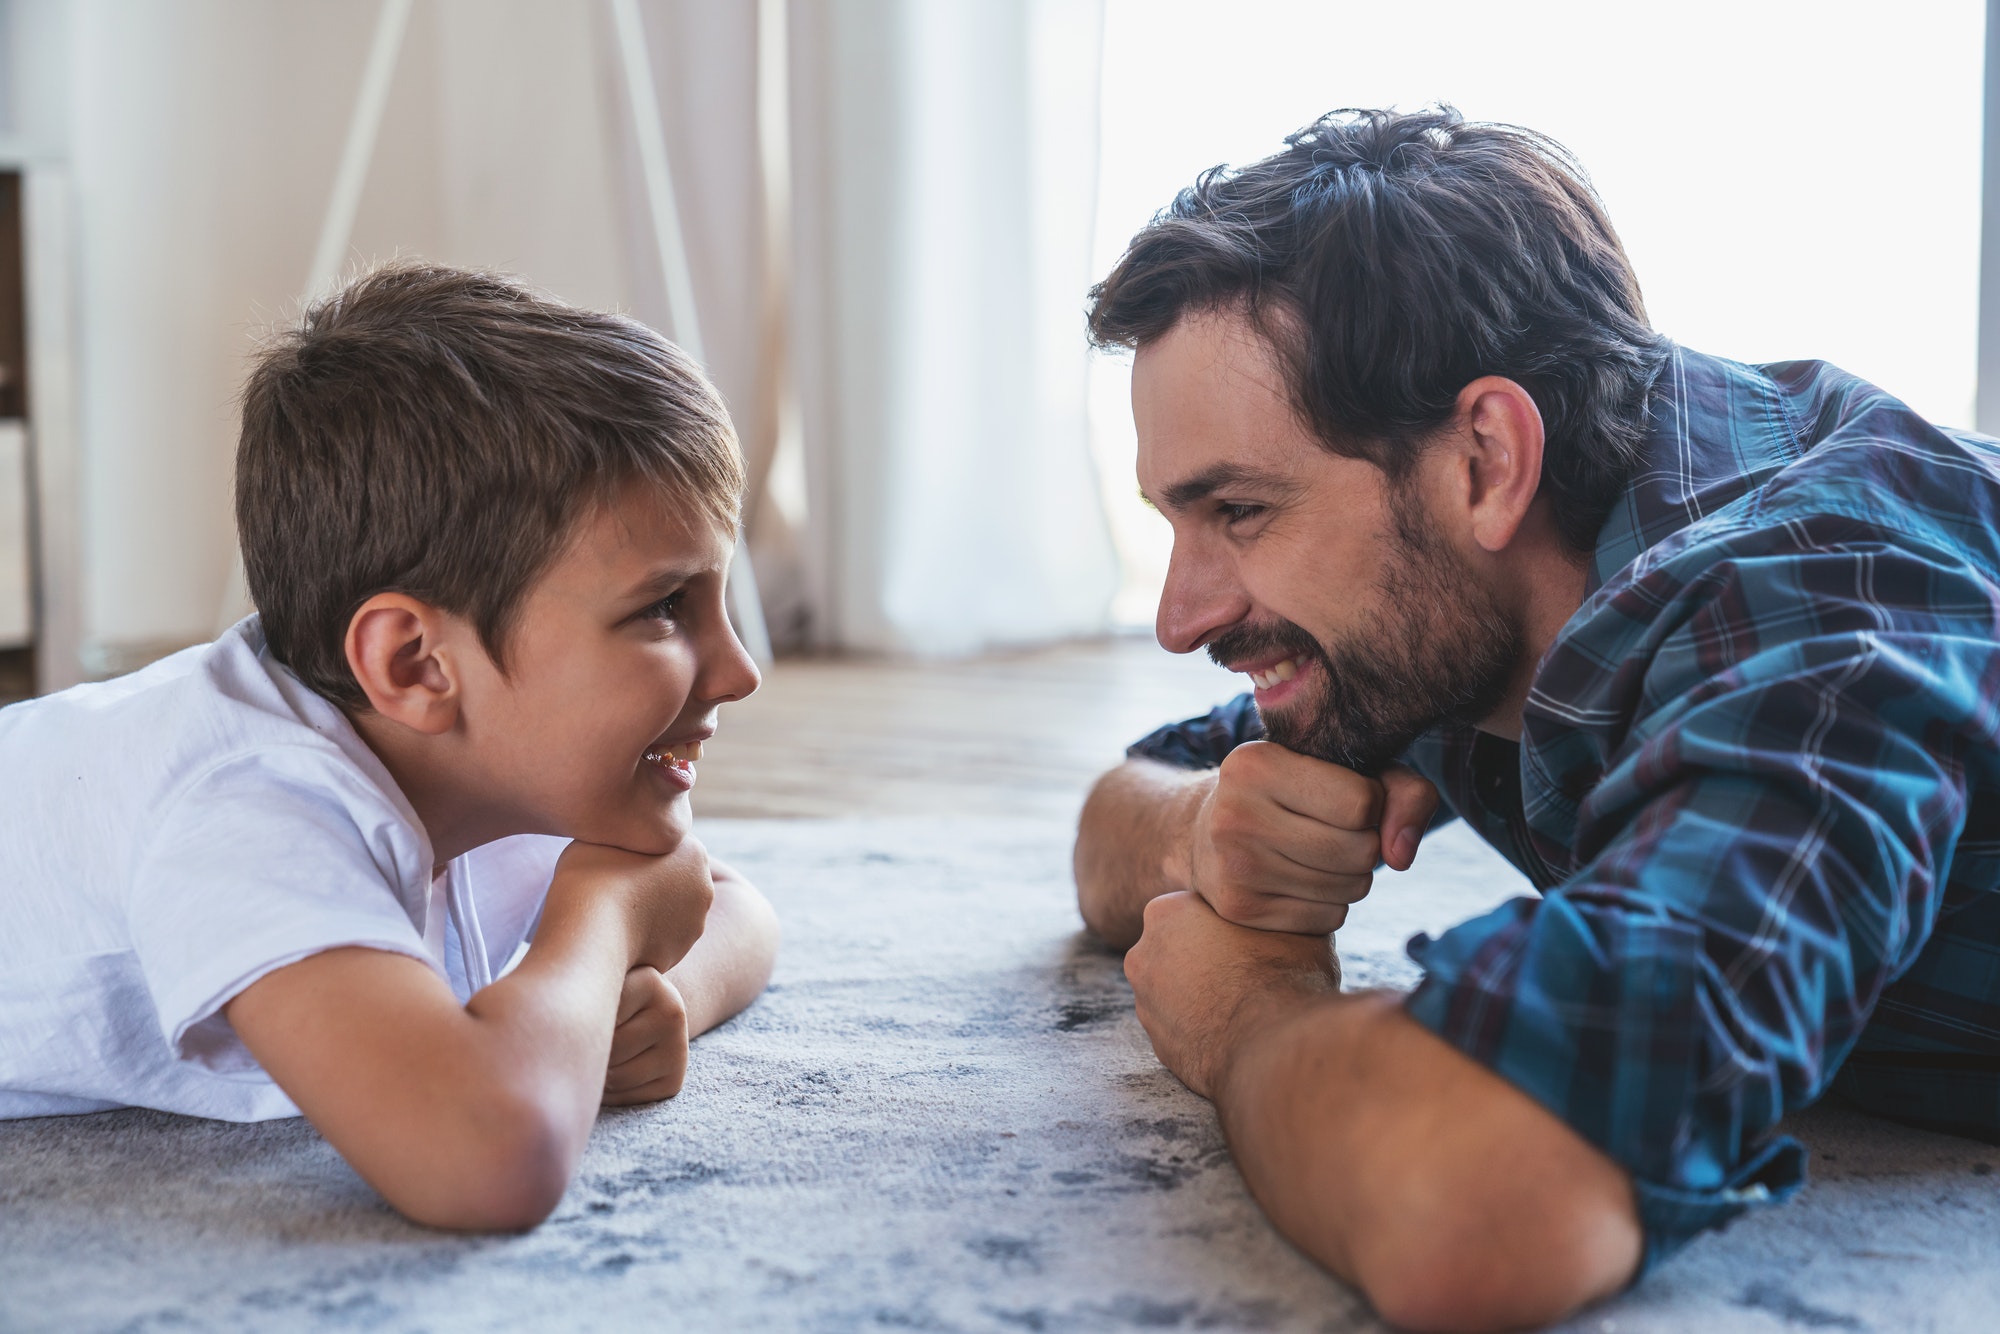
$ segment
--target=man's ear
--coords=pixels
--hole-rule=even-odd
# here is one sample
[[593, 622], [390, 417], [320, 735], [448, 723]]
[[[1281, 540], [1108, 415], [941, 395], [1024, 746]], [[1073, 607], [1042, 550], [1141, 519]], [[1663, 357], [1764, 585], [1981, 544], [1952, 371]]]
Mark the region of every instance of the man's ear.
[[344, 646], [348, 666], [377, 714], [424, 734], [437, 735], [450, 730], [457, 722], [461, 699], [461, 682], [448, 629], [448, 616], [429, 604], [401, 593], [380, 593], [365, 601], [350, 619]]
[[1457, 397], [1457, 416], [1464, 430], [1471, 536], [1485, 550], [1498, 553], [1512, 542], [1538, 492], [1542, 471], [1545, 434], [1541, 414], [1531, 395], [1519, 384], [1503, 377], [1486, 376], [1470, 382]]

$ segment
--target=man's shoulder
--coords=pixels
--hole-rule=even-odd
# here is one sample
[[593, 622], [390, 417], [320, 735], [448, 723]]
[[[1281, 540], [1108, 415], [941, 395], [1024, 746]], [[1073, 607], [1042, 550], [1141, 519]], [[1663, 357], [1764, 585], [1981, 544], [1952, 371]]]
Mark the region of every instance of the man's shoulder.
[[1717, 567], [1751, 560], [1770, 563], [1850, 552], [1899, 553], [1921, 561], [1966, 566], [1988, 578], [2000, 579], [2000, 441], [1933, 426], [1892, 399], [1885, 404], [1854, 415], [1812, 440], [1806, 452], [1725, 507], [1696, 519], [1637, 558], [1600, 590], [1616, 599], [1620, 588], [1646, 584], [1655, 598], [1668, 586], [1712, 579]]
[[1996, 651], [1995, 607], [2000, 605], [2000, 442], [1932, 427], [1898, 405], [1899, 414], [1850, 416], [1845, 429], [1824, 432], [1805, 455], [1721, 510], [1701, 517], [1646, 550], [1593, 593], [1564, 627], [1543, 660], [1531, 693], [1530, 712], [1568, 725], [1619, 730], [1638, 716], [1670, 709], [1670, 701], [1806, 670], [1806, 664], [1871, 653], [1884, 637], [1944, 638], [1982, 656]]

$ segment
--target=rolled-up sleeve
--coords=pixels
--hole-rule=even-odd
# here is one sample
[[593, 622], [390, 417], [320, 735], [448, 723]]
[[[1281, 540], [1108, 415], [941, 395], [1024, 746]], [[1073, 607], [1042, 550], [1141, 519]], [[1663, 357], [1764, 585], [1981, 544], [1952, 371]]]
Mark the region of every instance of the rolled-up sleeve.
[[2000, 677], [1995, 586], [1986, 574], [1930, 550], [1851, 541], [1821, 548], [1806, 528], [1786, 535], [1803, 550], [1684, 554], [1585, 607], [1611, 627], [1594, 640], [1587, 626], [1567, 652], [1595, 658], [1596, 677], [1528, 716], [1552, 809], [1530, 812], [1531, 822], [1569, 826], [1570, 874], [1540, 900], [1522, 899], [1409, 948], [1427, 975], [1407, 1003], [1410, 1014], [1447, 1041], [1529, 1093], [1633, 1175], [1650, 1264], [1753, 1204], [1784, 1198], [1804, 1180], [1804, 1150], [1776, 1132], [1780, 1118], [1822, 1094], [1886, 988], [1921, 952], [1946, 901], [1949, 866], [1967, 817], [1967, 767], [1993, 767]]
[[1246, 742], [1263, 739], [1264, 727], [1251, 693], [1245, 692], [1198, 717], [1161, 727], [1127, 748], [1127, 758], [1147, 759], [1183, 769], [1205, 769], [1218, 767], [1229, 752]]

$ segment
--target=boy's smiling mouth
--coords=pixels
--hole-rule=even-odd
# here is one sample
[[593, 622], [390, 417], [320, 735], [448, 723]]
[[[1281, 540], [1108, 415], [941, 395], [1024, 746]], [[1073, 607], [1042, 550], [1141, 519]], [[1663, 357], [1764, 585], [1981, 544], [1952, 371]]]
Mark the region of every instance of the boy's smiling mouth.
[[685, 791], [694, 785], [696, 775], [694, 765], [702, 756], [703, 739], [694, 739], [669, 745], [655, 743], [643, 754], [643, 760], [676, 786]]

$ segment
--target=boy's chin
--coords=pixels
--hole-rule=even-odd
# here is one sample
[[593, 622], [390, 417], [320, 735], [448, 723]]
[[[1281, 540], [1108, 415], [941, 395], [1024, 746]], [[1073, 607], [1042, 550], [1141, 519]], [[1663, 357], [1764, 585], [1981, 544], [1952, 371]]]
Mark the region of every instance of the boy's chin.
[[612, 820], [596, 819], [581, 821], [567, 832], [569, 837], [585, 842], [619, 848], [643, 856], [663, 856], [674, 852], [692, 830], [692, 813], [687, 799], [683, 796], [675, 799], [670, 805]]

